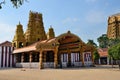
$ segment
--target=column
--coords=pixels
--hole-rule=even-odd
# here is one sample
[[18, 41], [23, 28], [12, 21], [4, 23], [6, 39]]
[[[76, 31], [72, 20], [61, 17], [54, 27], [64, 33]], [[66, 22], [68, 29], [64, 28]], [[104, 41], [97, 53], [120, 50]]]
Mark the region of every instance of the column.
[[29, 57], [30, 68], [31, 68], [32, 56], [32, 52], [30, 52]]
[[29, 62], [32, 62], [32, 52], [30, 52], [29, 57]]
[[58, 64], [58, 47], [56, 47], [54, 51], [54, 68], [57, 68]]
[[107, 63], [109, 66], [109, 57], [107, 57]]
[[101, 64], [101, 61], [99, 57], [99, 64]]
[[39, 54], [39, 68], [42, 69], [43, 69], [42, 57], [43, 56], [42, 49]]
[[80, 61], [82, 61], [82, 66], [84, 66], [84, 52], [83, 51], [84, 49], [82, 45], [80, 48]]
[[24, 62], [24, 53], [20, 53], [22, 54], [21, 57], [21, 62]]
[[57, 68], [58, 63], [57, 54], [58, 53], [54, 53], [54, 68]]
[[84, 66], [84, 53], [82, 52], [80, 57], [82, 62], [82, 66]]

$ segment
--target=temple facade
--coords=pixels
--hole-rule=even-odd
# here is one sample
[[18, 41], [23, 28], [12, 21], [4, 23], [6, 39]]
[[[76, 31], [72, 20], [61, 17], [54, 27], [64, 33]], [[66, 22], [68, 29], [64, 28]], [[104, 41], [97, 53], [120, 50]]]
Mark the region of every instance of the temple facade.
[[92, 66], [94, 63], [93, 55], [93, 51], [95, 50], [94, 46], [88, 45], [83, 42], [78, 36], [74, 34], [69, 31], [60, 35], [56, 37], [55, 36], [54, 30], [51, 26], [49, 29], [48, 33], [45, 32], [43, 24], [42, 15], [41, 13], [33, 12], [30, 11], [29, 18], [29, 20], [26, 32], [24, 34], [22, 27], [23, 26], [19, 23], [17, 26], [14, 38], [12, 43], [15, 48], [15, 49], [13, 52], [13, 53], [16, 57], [16, 67], [21, 67], [38, 68], [42, 69], [45, 68], [52, 68], [69, 67], [73, 67], [88, 66]]
[[108, 18], [108, 22], [107, 35], [109, 39], [113, 39], [120, 38], [120, 13], [113, 15]]

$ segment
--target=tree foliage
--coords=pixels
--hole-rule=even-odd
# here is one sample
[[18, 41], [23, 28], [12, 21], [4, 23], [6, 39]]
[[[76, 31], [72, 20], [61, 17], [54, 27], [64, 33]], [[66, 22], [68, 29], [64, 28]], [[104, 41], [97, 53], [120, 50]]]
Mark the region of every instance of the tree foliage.
[[115, 39], [109, 39], [106, 34], [101, 34], [103, 35], [98, 38], [97, 39], [98, 43], [99, 41], [99, 47], [102, 48], [108, 48], [113, 46], [119, 43], [120, 43], [120, 39], [119, 38]]
[[118, 38], [116, 39], [109, 39], [108, 46], [109, 47], [111, 47], [118, 44], [119, 42], [120, 44], [120, 39]]
[[93, 57], [94, 55], [94, 60], [98, 60], [100, 57], [100, 56], [97, 50], [95, 50], [93, 54], [94, 54]]
[[[21, 4], [22, 6], [24, 2], [28, 2], [28, 0], [9, 0], [12, 2], [13, 6], [13, 7], [17, 8], [21, 6]], [[2, 0], [4, 1], [0, 2], [0, 10], [2, 8], [2, 4], [6, 4], [5, 3], [6, 0]]]
[[101, 34], [103, 35], [98, 38], [97, 37], [97, 41], [99, 42], [99, 47], [102, 48], [107, 48], [108, 46], [109, 40], [106, 34]]
[[92, 45], [96, 48], [97, 48], [97, 44], [92, 40], [89, 39], [87, 43], [88, 45]]
[[[109, 48], [108, 53], [110, 57], [114, 60], [117, 60], [118, 63], [117, 63], [119, 66], [119, 70], [120, 68], [120, 43], [118, 44], [113, 46]], [[112, 64], [113, 64], [113, 63], [112, 62]]]
[[110, 48], [109, 48], [108, 52], [110, 57], [111, 57], [116, 60], [120, 60], [120, 43], [116, 45], [115, 45]]
[[20, 8], [21, 4], [22, 6], [25, 1], [28, 2], [27, 0], [11, 0], [12, 3], [14, 7], [18, 8], [19, 6]]

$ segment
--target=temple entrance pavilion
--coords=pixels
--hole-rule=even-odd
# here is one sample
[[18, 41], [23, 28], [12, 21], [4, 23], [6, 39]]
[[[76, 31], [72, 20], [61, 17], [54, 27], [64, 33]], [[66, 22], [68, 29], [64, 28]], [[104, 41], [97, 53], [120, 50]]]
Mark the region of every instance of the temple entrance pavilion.
[[[69, 31], [66, 33], [62, 34], [59, 36], [52, 39], [45, 40], [41, 41], [39, 41], [29, 46], [20, 48], [13, 51], [13, 53], [16, 57], [16, 67], [22, 67], [37, 68], [41, 68], [39, 69], [46, 68], [50, 68], [67, 67], [76, 67], [85, 66], [83, 65], [88, 66], [93, 65], [93, 58], [92, 54], [93, 55], [91, 50], [86, 50], [86, 45], [79, 37], [74, 34], [73, 34]], [[88, 54], [89, 52], [89, 55], [85, 56], [86, 52]], [[85, 62], [86, 61], [88, 62]]]

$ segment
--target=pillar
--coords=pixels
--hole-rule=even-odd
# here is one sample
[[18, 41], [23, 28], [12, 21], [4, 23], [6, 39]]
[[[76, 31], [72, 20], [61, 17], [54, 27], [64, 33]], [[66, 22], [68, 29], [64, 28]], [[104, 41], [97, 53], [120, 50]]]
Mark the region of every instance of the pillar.
[[32, 56], [32, 52], [30, 52], [29, 57], [30, 68], [31, 68]]
[[82, 62], [82, 66], [84, 66], [84, 53], [82, 51], [80, 58]]
[[99, 64], [101, 64], [101, 59], [99, 57]]
[[56, 47], [54, 51], [54, 68], [57, 68], [58, 64], [58, 47]]
[[42, 69], [43, 69], [43, 65], [42, 58], [43, 54], [41, 49], [39, 56], [39, 68]]
[[109, 57], [107, 57], [107, 63], [109, 66]]
[[57, 53], [54, 53], [54, 68], [57, 68], [58, 64]]
[[24, 53], [22, 53], [21, 58], [21, 62], [24, 62]]
[[29, 57], [29, 62], [32, 62], [32, 52], [30, 52]]
[[82, 66], [84, 66], [84, 48], [81, 44], [80, 47], [80, 61], [82, 62]]

